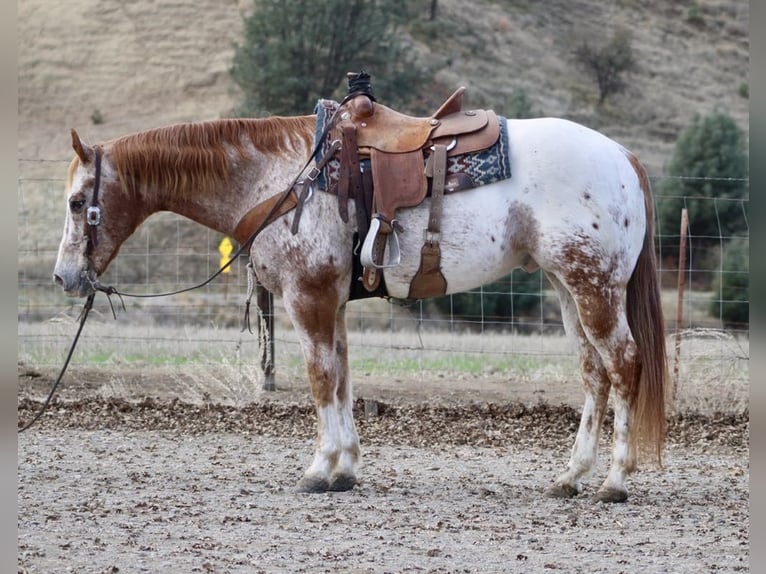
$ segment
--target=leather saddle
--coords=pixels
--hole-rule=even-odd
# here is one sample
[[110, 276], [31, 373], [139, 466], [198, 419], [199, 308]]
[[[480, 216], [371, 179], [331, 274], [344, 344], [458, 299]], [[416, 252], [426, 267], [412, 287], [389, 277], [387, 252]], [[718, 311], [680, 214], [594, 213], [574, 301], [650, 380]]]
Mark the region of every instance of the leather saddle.
[[[421, 253], [421, 266], [410, 287], [410, 298], [417, 299], [441, 295], [446, 292], [446, 281], [441, 273], [439, 241], [442, 197], [444, 193], [473, 186], [460, 185], [459, 177], [447, 175], [447, 157], [482, 151], [493, 146], [500, 136], [500, 121], [492, 110], [462, 110], [462, 97], [466, 88], [460, 87], [429, 117], [414, 117], [403, 114], [376, 102], [366, 94], [359, 95], [344, 104], [338, 112], [338, 119], [332, 135], [340, 140], [340, 175], [337, 189], [340, 214], [344, 221], [348, 220], [347, 199], [354, 198], [357, 205], [357, 218], [364, 241], [360, 256], [364, 271], [361, 281], [368, 292], [376, 291], [381, 281], [381, 269], [398, 265], [400, 257], [395, 217], [398, 209], [418, 206], [430, 193], [431, 203], [428, 228], [424, 232], [424, 243]], [[369, 160], [371, 176], [360, 167], [365, 160]]]

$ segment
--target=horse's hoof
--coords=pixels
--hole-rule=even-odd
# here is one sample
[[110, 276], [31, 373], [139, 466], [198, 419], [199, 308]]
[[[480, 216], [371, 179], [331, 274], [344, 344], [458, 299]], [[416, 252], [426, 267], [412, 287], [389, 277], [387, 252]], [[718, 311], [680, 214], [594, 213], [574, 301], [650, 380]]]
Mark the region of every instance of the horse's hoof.
[[594, 502], [615, 503], [621, 503], [626, 501], [628, 497], [627, 490], [611, 487], [606, 488], [601, 488], [593, 497]]
[[298, 483], [295, 490], [300, 493], [322, 493], [328, 491], [330, 484], [326, 478], [314, 476], [304, 476]]
[[355, 486], [357, 482], [354, 476], [346, 474], [337, 474], [332, 476], [330, 482], [328, 490], [338, 492], [351, 490]]
[[546, 496], [550, 498], [572, 498], [578, 495], [579, 493], [578, 489], [570, 484], [562, 483], [556, 483], [549, 488], [546, 492]]

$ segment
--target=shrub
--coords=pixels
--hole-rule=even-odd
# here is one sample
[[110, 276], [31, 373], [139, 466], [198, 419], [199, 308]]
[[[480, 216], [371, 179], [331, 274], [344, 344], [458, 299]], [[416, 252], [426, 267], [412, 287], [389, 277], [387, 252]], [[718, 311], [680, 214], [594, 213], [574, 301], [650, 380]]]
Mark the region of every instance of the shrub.
[[231, 74], [233, 79], [243, 90], [244, 100], [236, 111], [241, 116], [310, 114], [318, 98], [345, 96], [346, 73], [365, 70], [371, 74], [376, 98], [390, 106], [404, 106], [426, 76], [414, 62], [412, 54], [398, 34], [398, 29], [408, 18], [407, 4], [402, 0], [361, 0], [351, 3], [341, 0], [329, 0], [322, 2], [299, 0], [262, 0], [255, 3], [254, 11], [245, 19], [245, 41], [236, 46]]
[[720, 317], [726, 326], [740, 326], [749, 324], [749, 238], [739, 237], [731, 240], [723, 250], [721, 264], [721, 272], [714, 286], [714, 292], [710, 306], [710, 312], [715, 317]]
[[625, 74], [637, 68], [637, 63], [633, 53], [630, 33], [623, 30], [617, 30], [611, 40], [599, 49], [592, 48], [586, 40], [575, 50], [575, 55], [580, 63], [596, 80], [599, 90], [599, 96], [598, 105], [601, 106], [609, 95], [621, 92], [628, 86], [624, 78]]
[[749, 99], [749, 84], [746, 82], [742, 82], [739, 87], [738, 92], [739, 96], [745, 99]]
[[692, 24], [699, 26], [704, 25], [704, 18], [702, 10], [700, 6], [697, 2], [693, 2], [687, 9], [687, 21]]
[[682, 208], [686, 206], [689, 219], [689, 232], [694, 238], [695, 249], [704, 251], [718, 245], [721, 237], [744, 235], [747, 231], [747, 224], [748, 164], [743, 132], [729, 115], [717, 112], [705, 117], [695, 116], [691, 124], [679, 137], [671, 160], [666, 171], [668, 176], [658, 189], [658, 204], [659, 232], [664, 236], [662, 249], [664, 257], [675, 255], [678, 249], [678, 240], [674, 241], [667, 236], [678, 237], [679, 221]]
[[532, 101], [527, 92], [524, 88], [516, 88], [507, 99], [503, 108], [503, 112], [507, 117], [519, 119], [541, 117], [542, 113], [534, 109]]

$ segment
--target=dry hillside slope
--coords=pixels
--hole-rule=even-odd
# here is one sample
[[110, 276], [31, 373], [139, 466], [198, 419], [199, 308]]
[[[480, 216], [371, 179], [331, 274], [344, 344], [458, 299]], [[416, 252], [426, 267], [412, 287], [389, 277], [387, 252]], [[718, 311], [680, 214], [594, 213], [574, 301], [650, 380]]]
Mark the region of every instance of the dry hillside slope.
[[[604, 3], [593, 0], [549, 0], [542, 2], [500, 0], [472, 2], [439, 1], [439, 18], [450, 25], [435, 41], [413, 31], [414, 41], [427, 62], [441, 62], [433, 83], [446, 93], [458, 85], [469, 86], [468, 104], [492, 106], [500, 112], [515, 87], [523, 87], [544, 114], [569, 117], [605, 132], [639, 153], [653, 175], [660, 175], [678, 134], [695, 113], [706, 114], [717, 108], [730, 113], [747, 131], [749, 101], [738, 93], [741, 85], [749, 83], [748, 2], [740, 0], [697, 0], [701, 21], [689, 22], [687, 3], [652, 0], [626, 0]], [[74, 126], [91, 142], [172, 122], [208, 119], [230, 114], [238, 93], [228, 77], [235, 42], [240, 41], [244, 15], [253, 0], [199, 0], [195, 2], [140, 0], [128, 3], [115, 0], [73, 0], [66, 2], [20, 0], [18, 4], [19, 34], [19, 156], [23, 159], [61, 159], [70, 157], [69, 128]], [[593, 82], [574, 64], [573, 49], [586, 38], [594, 45], [603, 44], [619, 27], [631, 29], [641, 69], [630, 77], [630, 88], [599, 111], [593, 106], [597, 93]], [[94, 124], [92, 115], [101, 114], [104, 123]], [[33, 166], [23, 164], [22, 175]]]

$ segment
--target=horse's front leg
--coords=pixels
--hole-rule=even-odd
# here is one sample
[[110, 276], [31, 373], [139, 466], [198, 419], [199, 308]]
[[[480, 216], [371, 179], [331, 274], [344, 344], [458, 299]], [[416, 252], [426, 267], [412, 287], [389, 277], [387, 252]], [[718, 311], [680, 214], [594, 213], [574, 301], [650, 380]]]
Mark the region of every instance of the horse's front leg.
[[312, 299], [307, 298], [304, 294], [294, 299], [285, 298], [285, 305], [299, 334], [306, 363], [309, 382], [317, 413], [317, 442], [313, 461], [299, 482], [297, 489], [301, 492], [343, 491], [351, 489], [356, 483], [356, 467], [359, 457], [359, 440], [353, 417], [353, 400], [348, 368], [348, 357], [345, 315], [345, 304], [338, 307], [332, 304], [332, 296]]

